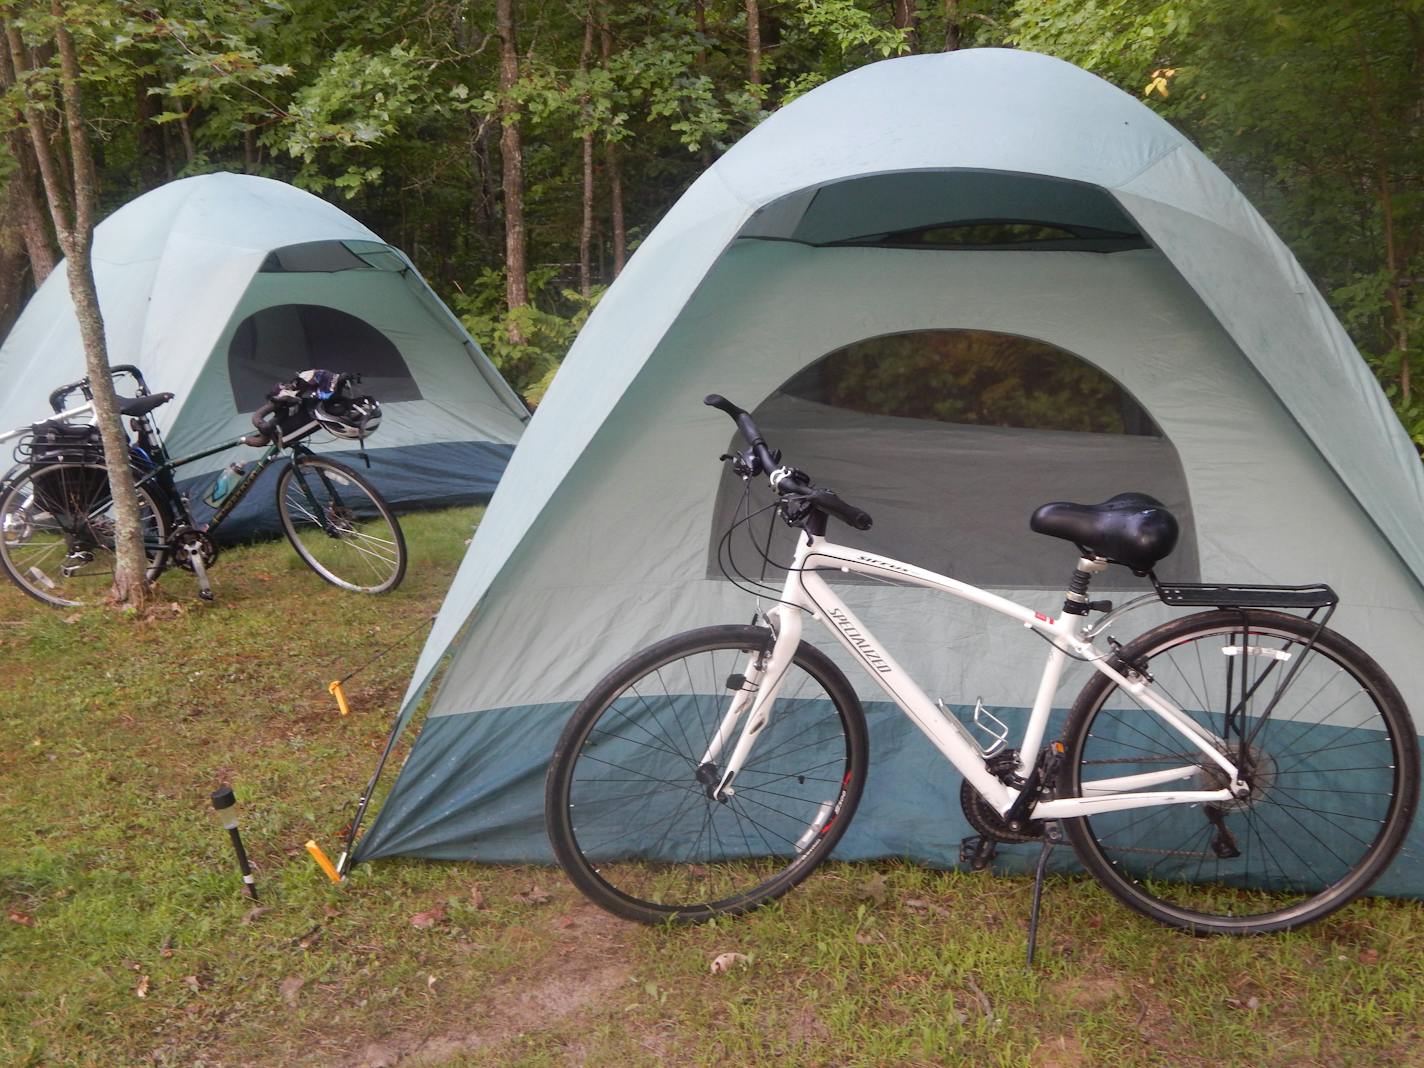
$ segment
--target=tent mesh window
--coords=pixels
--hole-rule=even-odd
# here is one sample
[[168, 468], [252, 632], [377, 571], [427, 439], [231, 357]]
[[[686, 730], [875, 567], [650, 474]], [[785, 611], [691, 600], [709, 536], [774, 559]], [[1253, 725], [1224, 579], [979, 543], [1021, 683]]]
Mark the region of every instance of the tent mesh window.
[[[1038, 340], [991, 332], [956, 330], [888, 335], [859, 342], [828, 354], [795, 374], [755, 409], [754, 416], [770, 442], [817, 481], [870, 512], [876, 523], [867, 533], [833, 522], [830, 535], [838, 541], [899, 558], [978, 585], [1010, 589], [1063, 588], [1077, 557], [1072, 545], [1032, 533], [1027, 521], [1034, 508], [1053, 499], [1095, 504], [1125, 490], [1145, 492], [1159, 499], [1177, 516], [1183, 530], [1177, 550], [1159, 566], [1160, 576], [1186, 582], [1199, 577], [1196, 537], [1185, 476], [1176, 450], [1144, 408], [1114, 379], [1074, 354]], [[724, 547], [742, 573], [779, 582], [785, 573], [762, 562], [760, 550], [770, 533], [772, 561], [789, 560], [792, 533], [768, 511], [742, 526]], [[707, 574], [719, 578], [718, 546], [743, 504], [743, 484], [729, 473], [723, 476], [714, 510]], [[1146, 584], [1122, 568], [1111, 568], [1094, 588], [1136, 588]], [[751, 511], [767, 506], [772, 497], [759, 478], [751, 487]]]
[[284, 304], [264, 308], [246, 317], [237, 327], [228, 348], [228, 368], [235, 405], [239, 411], [252, 411], [261, 406], [273, 385], [311, 367], [362, 375], [361, 391], [372, 394], [383, 403], [421, 399], [422, 394], [397, 346], [380, 330], [354, 315], [328, 306], [312, 304]]

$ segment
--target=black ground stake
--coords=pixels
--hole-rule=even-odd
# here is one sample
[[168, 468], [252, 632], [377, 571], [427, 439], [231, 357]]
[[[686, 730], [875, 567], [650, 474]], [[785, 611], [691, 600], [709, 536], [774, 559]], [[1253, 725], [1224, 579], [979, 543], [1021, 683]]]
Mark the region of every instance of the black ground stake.
[[258, 893], [245, 849], [241, 840], [238, 825], [235, 796], [230, 786], [224, 786], [211, 795], [212, 806], [221, 825], [227, 830], [236, 854], [246, 892], [255, 901], [258, 897]]

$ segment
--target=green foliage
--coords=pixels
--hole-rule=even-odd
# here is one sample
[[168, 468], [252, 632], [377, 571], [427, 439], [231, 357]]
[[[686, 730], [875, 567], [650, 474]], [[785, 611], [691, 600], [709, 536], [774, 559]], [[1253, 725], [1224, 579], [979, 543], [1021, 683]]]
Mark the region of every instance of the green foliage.
[[1415, 442], [1421, 442], [1414, 381], [1424, 370], [1419, 338], [1424, 330], [1424, 303], [1418, 298], [1424, 271], [1424, 154], [1419, 117], [1424, 111], [1424, 8], [1415, 0], [1363, 0], [1343, 5], [1321, 5], [1305, 0], [1194, 0], [1193, 4], [1138, 0], [1102, 0], [1071, 6], [1049, 0], [1019, 0], [1011, 27], [1017, 44], [1069, 58], [1139, 96], [1185, 130], [1238, 183], [1284, 238], [1331, 303], [1380, 377]]
[[[67, 8], [84, 67], [84, 84], [107, 206], [115, 207], [157, 180], [222, 168], [270, 175], [343, 200], [348, 210], [413, 256], [440, 293], [451, 299], [525, 391], [539, 392], [588, 311], [577, 290], [585, 134], [594, 141], [593, 274], [600, 286], [612, 281], [613, 235], [605, 145], [616, 144], [629, 238], [635, 243], [704, 168], [771, 111], [847, 70], [906, 52], [912, 37], [894, 25], [887, 0], [789, 0], [763, 4], [761, 86], [748, 84], [745, 5], [739, 0], [654, 0], [591, 4], [585, 0], [518, 0], [520, 79], [509, 95], [524, 130], [525, 210], [535, 306], [510, 316], [501, 303], [504, 250], [498, 80], [492, 5], [460, 5], [447, 0], [383, 0], [354, 8], [327, 0], [171, 0], [156, 10], [107, 0], [88, 0]], [[952, 6], [920, 0], [916, 38], [921, 49], [1009, 44], [1059, 55], [1105, 76], [1186, 132], [1237, 182], [1294, 250], [1386, 387], [1415, 440], [1422, 433], [1415, 400], [1424, 357], [1424, 156], [1419, 115], [1424, 112], [1424, 9], [1417, 0], [1364, 0], [1338, 5], [1288, 0], [959, 0]], [[8, 0], [6, 19], [37, 40], [51, 15], [42, 0]], [[43, 65], [10, 94], [52, 100], [54, 67]], [[590, 11], [597, 22], [584, 49]]]

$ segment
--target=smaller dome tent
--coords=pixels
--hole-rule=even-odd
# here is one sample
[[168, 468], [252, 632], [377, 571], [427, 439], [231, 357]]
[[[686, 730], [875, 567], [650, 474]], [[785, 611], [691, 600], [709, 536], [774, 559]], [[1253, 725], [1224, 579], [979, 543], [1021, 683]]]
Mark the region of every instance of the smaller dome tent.
[[[173, 456], [192, 454], [251, 431], [250, 416], [274, 384], [312, 366], [362, 373], [362, 389], [382, 401], [383, 423], [368, 445], [373, 480], [397, 508], [487, 500], [501, 476], [529, 413], [522, 402], [405, 255], [336, 207], [291, 185], [260, 177], [221, 173], [174, 181], [131, 201], [96, 227], [93, 262], [111, 363], [138, 365], [153, 390], [174, 392], [176, 399], [155, 413]], [[84, 375], [83, 351], [64, 269], [57, 269], [36, 292], [0, 349], [0, 375], [6, 383], [0, 425], [16, 426], [45, 417], [50, 389]], [[224, 538], [276, 528], [271, 491], [259, 485], [223, 525]], [[201, 490], [221, 467], [253, 455], [240, 446], [179, 469], [179, 483]], [[322, 452], [353, 450], [357, 442], [315, 440]], [[196, 519], [205, 519], [201, 493], [190, 492]]]
[[[1331, 624], [1371, 653], [1396, 681], [1419, 722], [1424, 700], [1424, 472], [1374, 378], [1294, 258], [1231, 182], [1189, 142], [1139, 101], [1070, 64], [1027, 52], [975, 49], [877, 62], [827, 83], [767, 118], [696, 181], [645, 240], [587, 322], [529, 427], [453, 584], [412, 677], [402, 715], [410, 717], [446, 654], [449, 662], [406, 763], [354, 860], [404, 855], [507, 861], [549, 860], [542, 813], [544, 769], [568, 715], [613, 666], [650, 642], [692, 627], [749, 621], [754, 599], [720, 577], [715, 552], [741, 488], [716, 458], [740, 445], [724, 415], [701, 404], [714, 391], [753, 412], [772, 447], [876, 518], [868, 533], [833, 526], [835, 539], [923, 565], [1056, 615], [1075, 557], [1071, 546], [1028, 532], [1029, 513], [1050, 499], [1092, 502], [1132, 489], [1164, 499], [1183, 522], [1183, 545], [1157, 569], [1164, 580], [1280, 584], [1328, 581], [1343, 597]], [[929, 694], [962, 711], [982, 702], [1013, 727], [1033, 703], [1044, 646], [997, 616], [925, 589], [845, 582], [837, 591]], [[861, 807], [836, 852], [846, 858], [900, 856], [949, 867], [970, 827], [959, 813], [959, 778], [839, 644], [810, 624], [805, 634], [847, 670], [870, 720], [870, 770]], [[1416, 820], [1410, 846], [1378, 886], [1385, 892], [1424, 896], [1424, 821]], [[1062, 715], [1091, 670], [1072, 664], [1055, 701]], [[1122, 641], [1169, 616], [1161, 606], [1126, 616]], [[1115, 567], [1093, 589], [1132, 590], [1132, 576]], [[738, 555], [755, 578], [760, 562], [750, 547]]]

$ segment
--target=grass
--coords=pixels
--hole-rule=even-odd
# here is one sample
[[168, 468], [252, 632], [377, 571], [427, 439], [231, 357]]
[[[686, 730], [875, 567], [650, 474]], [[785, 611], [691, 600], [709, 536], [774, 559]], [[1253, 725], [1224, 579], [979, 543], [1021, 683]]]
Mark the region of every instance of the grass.
[[[217, 604], [201, 605], [186, 575], [164, 579], [172, 607], [141, 623], [104, 608], [57, 613], [0, 588], [0, 908], [0, 1065], [614, 1065], [753, 1064], [816, 1065], [1424, 1065], [1424, 906], [1368, 899], [1301, 933], [1251, 940], [1193, 940], [1131, 915], [1085, 879], [1056, 878], [1048, 889], [1037, 970], [1022, 967], [1030, 882], [899, 865], [830, 865], [781, 902], [750, 916], [689, 928], [647, 928], [618, 922], [584, 903], [555, 870], [396, 861], [363, 866], [340, 888], [322, 879], [301, 846], [311, 836], [333, 848], [376, 757], [420, 645], [418, 636], [376, 661], [348, 684], [354, 715], [339, 718], [325, 686], [430, 617], [457, 565], [476, 510], [407, 517], [412, 566], [401, 590], [374, 600], [322, 585], [282, 542], [233, 550], [214, 568]], [[256, 905], [242, 895], [225, 835], [212, 822], [206, 797], [224, 781], [234, 784], [262, 898]], [[722, 975], [709, 971], [711, 960], [730, 951], [747, 957]]]

